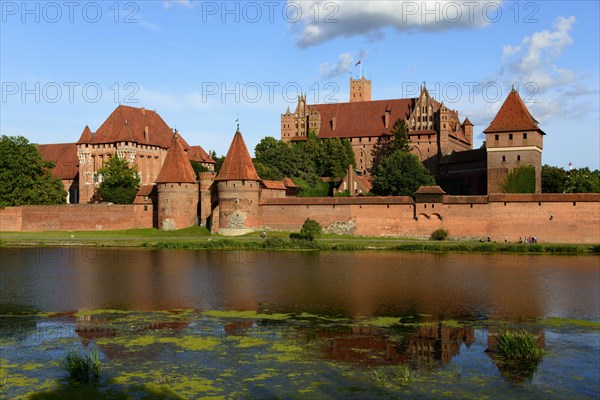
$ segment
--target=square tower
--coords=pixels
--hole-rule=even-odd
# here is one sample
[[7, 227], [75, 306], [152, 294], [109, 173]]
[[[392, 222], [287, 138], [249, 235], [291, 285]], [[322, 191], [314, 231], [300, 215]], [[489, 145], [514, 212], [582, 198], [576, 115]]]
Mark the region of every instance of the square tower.
[[508, 175], [514, 169], [526, 165], [532, 165], [535, 170], [535, 193], [541, 193], [541, 173], [543, 142], [544, 132], [538, 127], [538, 123], [529, 112], [517, 91], [513, 88], [489, 127], [483, 131], [486, 135], [487, 162], [488, 176], [488, 194], [502, 193], [502, 186]]
[[371, 80], [367, 80], [364, 76], [359, 79], [354, 79], [350, 76], [350, 102], [354, 102], [371, 101]]

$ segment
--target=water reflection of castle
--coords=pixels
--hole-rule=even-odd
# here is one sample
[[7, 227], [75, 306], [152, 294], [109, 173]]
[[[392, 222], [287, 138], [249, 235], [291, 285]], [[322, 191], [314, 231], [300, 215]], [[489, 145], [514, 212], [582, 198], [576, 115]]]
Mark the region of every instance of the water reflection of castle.
[[[366, 366], [408, 364], [418, 369], [435, 369], [448, 363], [454, 356], [459, 355], [463, 343], [469, 348], [474, 341], [474, 328], [470, 326], [448, 326], [440, 322], [414, 326], [403, 326], [384, 328], [360, 325], [338, 325], [326, 327], [311, 323], [298, 325], [281, 322], [275, 325], [263, 326], [259, 320], [230, 321], [224, 320], [221, 329], [215, 330], [211, 328], [212, 332], [220, 331], [225, 336], [261, 335], [260, 331], [266, 329], [270, 331], [272, 337], [278, 336], [292, 341], [308, 343], [316, 342], [319, 352], [315, 356], [323, 359]], [[173, 335], [189, 327], [191, 322], [190, 317], [178, 316], [176, 313], [166, 320], [161, 318], [156, 321], [146, 320], [139, 322], [132, 331], [124, 332], [112, 323], [111, 318], [92, 316], [80, 316], [75, 318], [75, 331], [80, 338], [84, 347], [99, 339], [111, 339], [124, 334], [144, 335], [165, 329]], [[121, 346], [106, 342], [99, 346], [108, 358], [119, 358], [125, 355]], [[273, 330], [280, 331], [277, 335]]]
[[459, 354], [462, 343], [469, 347], [474, 341], [474, 330], [472, 326], [457, 327], [445, 326], [440, 322], [435, 325], [427, 325], [419, 326], [398, 336], [394, 335], [380, 328], [357, 326], [350, 327], [344, 332], [337, 332], [325, 331], [319, 332], [318, 337], [323, 340], [321, 347], [324, 358], [332, 360], [350, 362], [369, 366], [378, 365], [409, 363], [420, 369], [434, 369], [449, 362], [451, 358]]
[[448, 363], [452, 357], [459, 354], [461, 345], [464, 342], [468, 349], [474, 341], [474, 330], [473, 326], [457, 327], [444, 326], [441, 322], [434, 326], [419, 326], [410, 339], [407, 352], [412, 362], [416, 363], [418, 368], [433, 368]]

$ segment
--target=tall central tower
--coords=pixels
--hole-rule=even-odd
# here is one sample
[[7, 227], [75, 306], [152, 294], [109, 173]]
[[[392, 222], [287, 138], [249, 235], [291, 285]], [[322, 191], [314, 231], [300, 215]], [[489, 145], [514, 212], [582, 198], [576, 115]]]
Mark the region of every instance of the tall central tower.
[[350, 102], [354, 102], [371, 101], [371, 81], [362, 76], [362, 77], [358, 79], [354, 79], [350, 76]]

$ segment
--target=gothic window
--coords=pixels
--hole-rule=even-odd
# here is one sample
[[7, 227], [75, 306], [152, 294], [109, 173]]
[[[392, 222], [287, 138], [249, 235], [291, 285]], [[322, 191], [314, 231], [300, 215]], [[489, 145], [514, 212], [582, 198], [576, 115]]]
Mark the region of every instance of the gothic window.
[[517, 161], [520, 161], [521, 159], [520, 155], [517, 156]]
[[498, 141], [499, 139], [499, 135], [496, 134], [495, 137], [495, 141]]
[[513, 134], [509, 134], [509, 140], [512, 141], [513, 139]]
[[505, 162], [506, 161], [506, 157], [504, 156], [502, 156], [502, 161]]

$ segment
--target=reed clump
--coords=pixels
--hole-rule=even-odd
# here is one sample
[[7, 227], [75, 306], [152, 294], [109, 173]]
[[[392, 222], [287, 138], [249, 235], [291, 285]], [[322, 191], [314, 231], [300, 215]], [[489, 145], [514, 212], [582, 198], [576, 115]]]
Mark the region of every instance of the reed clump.
[[83, 383], [93, 383], [98, 382], [100, 376], [101, 368], [97, 349], [93, 348], [86, 354], [82, 354], [76, 350], [71, 350], [59, 363], [60, 367], [69, 374], [69, 378], [72, 382]]

